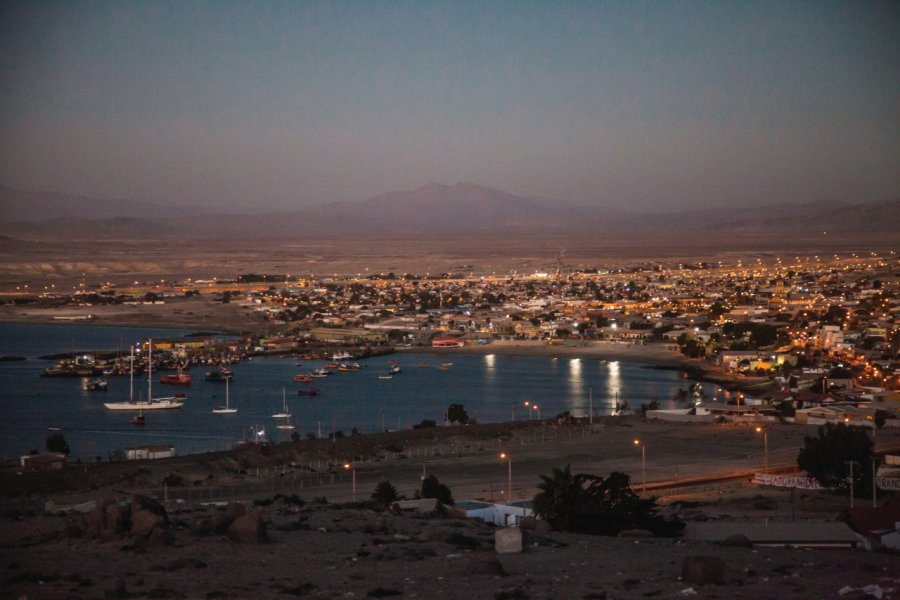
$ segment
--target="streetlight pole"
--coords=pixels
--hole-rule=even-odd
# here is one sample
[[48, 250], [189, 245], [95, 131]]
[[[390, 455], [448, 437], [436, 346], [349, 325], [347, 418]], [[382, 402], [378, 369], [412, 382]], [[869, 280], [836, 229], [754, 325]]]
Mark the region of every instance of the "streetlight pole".
[[873, 456], [871, 459], [872, 461], [872, 492], [873, 508], [877, 508], [877, 487], [876, 482], [877, 470], [878, 458]]
[[531, 422], [532, 418], [531, 406], [529, 401], [525, 401], [523, 404], [528, 412], [529, 418], [529, 422], [530, 420]]
[[763, 433], [764, 441], [764, 468], [763, 472], [766, 473], [768, 472], [768, 452], [767, 433], [767, 429], [758, 426], [755, 431]]
[[344, 466], [345, 470], [351, 470], [352, 480], [352, 498], [355, 503], [357, 497], [356, 494], [356, 471], [355, 466], [350, 463], [345, 463]]
[[508, 464], [508, 478], [507, 497], [507, 501], [511, 501], [512, 489], [511, 487], [512, 483], [512, 464], [511, 457], [506, 453], [504, 452], [500, 454], [500, 458], [506, 460]]
[[646, 458], [645, 445], [641, 443], [640, 439], [635, 439], [633, 444], [640, 446], [642, 455], [642, 493], [646, 493]]

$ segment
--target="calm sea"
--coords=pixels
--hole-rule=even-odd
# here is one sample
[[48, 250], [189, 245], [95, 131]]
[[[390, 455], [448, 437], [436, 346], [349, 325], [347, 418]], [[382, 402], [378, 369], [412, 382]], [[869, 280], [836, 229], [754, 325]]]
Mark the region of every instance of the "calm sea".
[[[611, 414], [617, 398], [636, 409], [655, 397], [663, 407], [674, 407], [673, 394], [691, 384], [677, 371], [655, 369], [641, 364], [593, 359], [405, 353], [367, 359], [361, 372], [336, 372], [328, 378], [313, 380], [322, 393], [316, 396], [297, 396], [297, 389], [308, 386], [291, 382], [293, 375], [324, 366], [323, 362], [312, 361], [297, 365], [297, 358], [258, 358], [233, 366], [234, 378], [229, 388], [230, 404], [239, 410], [235, 415], [211, 414], [212, 408], [225, 403], [225, 384], [205, 381], [203, 368], [192, 369], [193, 383], [188, 387], [159, 385], [159, 374], [154, 374], [153, 395], [158, 396], [184, 391], [188, 397], [183, 409], [148, 412], [144, 427], [131, 424], [133, 413], [107, 410], [102, 403], [128, 399], [129, 377], [108, 377], [108, 392], [85, 392], [80, 378], [42, 378], [39, 374], [54, 362], [37, 358], [44, 355], [89, 350], [115, 350], [147, 338], [179, 337], [191, 332], [183, 330], [63, 325], [0, 324], [0, 353], [27, 357], [25, 361], [0, 363], [0, 460], [13, 460], [32, 449], [42, 449], [50, 427], [60, 427], [76, 458], [91, 460], [100, 455], [106, 461], [110, 452], [135, 446], [165, 444], [174, 446], [179, 454], [225, 449], [249, 435], [251, 428], [264, 430], [273, 441], [287, 440], [292, 432], [275, 429], [283, 421], [270, 415], [281, 410], [284, 392], [297, 433], [328, 434], [335, 429], [349, 434], [354, 427], [362, 433], [409, 427], [427, 418], [442, 423], [448, 404], [461, 403], [472, 418], [485, 422], [548, 418], [566, 410], [577, 416], [587, 414], [592, 396], [595, 415]], [[398, 361], [403, 372], [389, 380], [378, 378], [390, 369], [389, 361]], [[135, 381], [135, 396], [146, 395], [146, 377]], [[439, 368], [444, 363], [453, 363], [445, 370]]]

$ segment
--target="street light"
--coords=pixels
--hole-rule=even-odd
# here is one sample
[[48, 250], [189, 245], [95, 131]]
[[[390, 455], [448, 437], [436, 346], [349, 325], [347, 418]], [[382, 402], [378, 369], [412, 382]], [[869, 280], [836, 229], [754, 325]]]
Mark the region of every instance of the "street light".
[[756, 432], [763, 433], [764, 441], [764, 473], [767, 473], [768, 469], [768, 452], [767, 433], [767, 429], [760, 426], [756, 426]]
[[633, 442], [635, 445], [640, 446], [642, 455], [642, 493], [646, 493], [646, 449], [645, 445], [641, 443], [640, 439], [635, 439]]
[[511, 500], [512, 491], [511, 486], [512, 476], [511, 472], [512, 464], [511, 457], [506, 453], [504, 452], [499, 455], [500, 460], [506, 460], [508, 464], [508, 474], [507, 501]]
[[539, 405], [535, 404], [532, 405], [532, 410], [538, 411], [537, 412], [539, 422], [541, 419], [541, 414]]
[[350, 470], [352, 475], [352, 498], [355, 503], [356, 499], [356, 473], [355, 466], [350, 463], [344, 463], [344, 470]]
[[524, 400], [523, 405], [526, 409], [528, 412], [529, 417], [529, 421], [533, 420], [532, 419], [532, 414], [530, 409], [531, 405], [530, 401], [525, 401]]

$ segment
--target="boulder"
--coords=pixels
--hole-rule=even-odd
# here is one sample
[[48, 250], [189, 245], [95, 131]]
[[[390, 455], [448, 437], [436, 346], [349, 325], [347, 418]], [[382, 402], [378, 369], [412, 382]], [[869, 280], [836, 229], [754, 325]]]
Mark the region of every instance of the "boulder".
[[261, 517], [258, 513], [251, 513], [237, 518], [228, 528], [227, 532], [228, 536], [233, 542], [247, 544], [255, 544], [267, 541], [267, 536], [266, 527]]
[[520, 529], [512, 527], [507, 527], [495, 530], [495, 550], [498, 554], [521, 553], [523, 549], [523, 535]]
[[133, 513], [132, 518], [131, 534], [138, 537], [149, 537], [155, 528], [166, 526], [166, 521], [164, 517], [152, 511], [142, 509]]
[[684, 559], [682, 567], [682, 582], [700, 585], [711, 584], [723, 585], [731, 583], [732, 579], [731, 573], [725, 561], [718, 557], [702, 556], [689, 556]]
[[105, 511], [105, 527], [101, 534], [102, 538], [109, 539], [122, 534], [126, 531], [128, 522], [128, 505], [121, 505], [114, 503], [106, 506]]
[[168, 524], [168, 518], [166, 510], [163, 505], [153, 498], [136, 494], [132, 496], [131, 505], [131, 514], [133, 515], [142, 510], [154, 513], [162, 517], [165, 524]]
[[81, 529], [83, 537], [90, 539], [95, 539], [100, 537], [105, 527], [105, 519], [106, 515], [105, 511], [99, 508], [94, 508], [83, 516]]

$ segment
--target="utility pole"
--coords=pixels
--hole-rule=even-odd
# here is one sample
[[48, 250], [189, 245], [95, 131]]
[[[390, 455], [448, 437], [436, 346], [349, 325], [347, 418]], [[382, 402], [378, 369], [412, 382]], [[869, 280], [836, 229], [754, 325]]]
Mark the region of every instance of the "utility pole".
[[592, 426], [593, 422], [593, 413], [592, 386], [588, 386], [589, 394], [589, 422]]
[[854, 507], [854, 483], [853, 464], [859, 464], [855, 461], [843, 461], [849, 465], [849, 475], [850, 503], [850, 508], [853, 509]]

